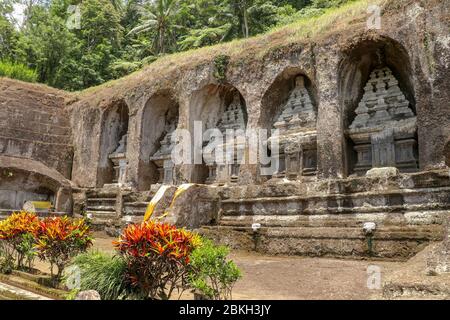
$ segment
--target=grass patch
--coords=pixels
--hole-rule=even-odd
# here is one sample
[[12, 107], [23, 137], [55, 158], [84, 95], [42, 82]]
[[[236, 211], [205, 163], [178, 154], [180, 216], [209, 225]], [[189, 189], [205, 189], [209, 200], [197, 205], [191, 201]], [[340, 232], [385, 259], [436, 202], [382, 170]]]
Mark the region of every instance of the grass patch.
[[103, 300], [115, 300], [125, 298], [128, 288], [125, 279], [125, 274], [127, 266], [126, 262], [119, 256], [113, 256], [97, 251], [92, 251], [79, 255], [73, 259], [72, 264], [73, 265], [78, 267], [80, 271], [80, 291], [91, 290], [96, 290], [100, 295]]
[[7, 77], [13, 79], [29, 82], [37, 82], [37, 72], [34, 70], [27, 67], [26, 65], [9, 61], [0, 61], [0, 77]]

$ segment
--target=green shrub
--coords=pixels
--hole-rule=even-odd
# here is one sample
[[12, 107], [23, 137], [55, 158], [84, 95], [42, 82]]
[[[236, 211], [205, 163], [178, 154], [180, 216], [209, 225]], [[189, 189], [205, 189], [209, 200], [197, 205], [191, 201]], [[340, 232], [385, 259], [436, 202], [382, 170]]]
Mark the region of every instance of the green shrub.
[[10, 255], [7, 253], [7, 249], [5, 246], [4, 242], [0, 240], [0, 273], [6, 274], [10, 274], [13, 271], [14, 267], [14, 260], [10, 258], [9, 259]]
[[189, 279], [190, 285], [200, 293], [208, 298], [216, 300], [224, 300], [232, 298], [232, 289], [235, 283], [241, 276], [240, 271], [234, 263], [233, 261], [226, 260], [229, 253], [229, 248], [225, 246], [215, 246], [209, 239], [203, 239], [202, 245], [195, 249], [191, 256], [191, 262], [192, 270]]
[[24, 81], [29, 82], [37, 82], [37, 72], [34, 70], [29, 68], [24, 64], [7, 61], [0, 61], [0, 77], [2, 76]]
[[126, 277], [127, 264], [123, 258], [119, 256], [115, 256], [95, 251], [91, 251], [77, 256], [72, 261], [71, 266], [79, 268], [80, 274], [79, 291], [96, 290], [100, 295], [103, 300], [117, 300], [124, 299], [130, 296], [130, 287], [127, 282]]

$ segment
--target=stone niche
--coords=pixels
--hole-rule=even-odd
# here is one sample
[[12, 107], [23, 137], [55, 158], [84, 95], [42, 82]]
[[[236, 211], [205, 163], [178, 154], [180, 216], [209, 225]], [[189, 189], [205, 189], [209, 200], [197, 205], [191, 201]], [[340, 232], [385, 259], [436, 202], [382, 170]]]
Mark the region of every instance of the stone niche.
[[[203, 130], [202, 145], [197, 146], [198, 142], [192, 140], [193, 150], [192, 155], [193, 165], [187, 165], [180, 169], [185, 181], [200, 184], [223, 184], [237, 181], [239, 176], [242, 151], [245, 145], [245, 131], [247, 120], [246, 102], [237, 88], [229, 84], [209, 84], [192, 93], [190, 100], [189, 117], [188, 123], [190, 132]], [[235, 151], [227, 153], [227, 149]], [[236, 134], [230, 134], [232, 130]]]
[[163, 90], [152, 95], [147, 101], [143, 108], [138, 114], [138, 122], [137, 143], [138, 149], [137, 160], [137, 164], [132, 166], [129, 178], [136, 186], [139, 191], [145, 191], [150, 190], [153, 184], [176, 184], [175, 168], [171, 160], [171, 154], [173, 146], [171, 140], [173, 132], [177, 129], [178, 125], [179, 111], [179, 105], [172, 92], [167, 90]]
[[174, 164], [171, 158], [171, 154], [174, 144], [171, 139], [172, 135], [177, 128], [178, 120], [178, 116], [173, 117], [167, 117], [166, 120], [163, 132], [163, 137], [160, 143], [160, 148], [150, 157], [150, 161], [156, 166], [158, 174], [158, 178], [157, 183], [164, 184], [176, 184], [175, 168]]
[[[268, 148], [270, 149], [272, 161], [278, 160], [278, 169], [273, 174], [273, 178], [285, 178], [295, 180], [303, 176], [314, 176], [317, 172], [317, 147], [316, 112], [311, 95], [306, 86], [307, 77], [301, 75], [295, 76], [295, 84], [289, 95], [286, 103], [281, 107], [281, 111], [276, 119], [272, 129], [276, 130], [272, 136], [268, 139]], [[270, 146], [278, 140], [279, 147], [276, 150]]]
[[[214, 135], [205, 143], [203, 155], [208, 168], [208, 176], [205, 183], [209, 184], [218, 183], [237, 182], [241, 163], [243, 159], [243, 155], [245, 147], [245, 139], [242, 139], [245, 133], [246, 123], [246, 114], [245, 105], [238, 90], [231, 91], [231, 102], [226, 103], [223, 111], [215, 127], [205, 129], [218, 129], [223, 138], [215, 148], [208, 149], [215, 141]], [[216, 152], [223, 152], [224, 156], [222, 163], [217, 163], [216, 158]], [[211, 149], [211, 152], [206, 151]], [[234, 133], [231, 135], [227, 133]]]
[[410, 172], [418, 170], [417, 145], [416, 134], [417, 130], [416, 117], [408, 101], [399, 86], [399, 83], [388, 66], [374, 68], [364, 88], [364, 93], [355, 112], [356, 116], [349, 128], [347, 133], [354, 144], [353, 148], [357, 155], [354, 171], [358, 174], [363, 174], [372, 168], [387, 167], [395, 167], [404, 172]]
[[23, 208], [25, 203], [31, 201], [42, 201], [51, 202], [54, 207], [56, 203], [56, 190], [58, 190], [58, 186], [47, 181], [46, 178], [37, 173], [29, 172], [20, 170], [4, 169], [0, 169], [0, 209], [15, 210], [19, 210]]
[[99, 162], [97, 185], [101, 187], [106, 184], [110, 184], [125, 183], [127, 164], [127, 137], [128, 131], [129, 113], [127, 105], [122, 101], [106, 110], [103, 116], [101, 137], [100, 144], [100, 164]]
[[344, 171], [347, 176], [352, 174], [363, 175], [372, 168], [389, 167], [396, 167], [402, 172], [418, 171], [417, 119], [416, 114], [416, 98], [413, 79], [413, 69], [408, 52], [403, 45], [391, 38], [383, 36], [366, 36], [346, 46], [343, 52], [343, 58], [339, 64], [338, 76], [339, 82], [339, 101], [342, 112], [342, 122], [345, 129], [345, 138], [342, 143], [345, 154]]

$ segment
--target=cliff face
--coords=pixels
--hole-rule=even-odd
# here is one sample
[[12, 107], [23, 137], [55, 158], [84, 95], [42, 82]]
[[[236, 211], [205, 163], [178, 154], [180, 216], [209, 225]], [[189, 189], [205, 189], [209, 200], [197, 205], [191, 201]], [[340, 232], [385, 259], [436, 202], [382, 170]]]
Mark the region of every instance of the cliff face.
[[[72, 95], [45, 87], [2, 79], [0, 90], [0, 122], [0, 154], [23, 157], [39, 161], [70, 178], [80, 187], [96, 187], [108, 182], [105, 176], [111, 176], [108, 157], [119, 141], [110, 141], [109, 136], [119, 140], [120, 109], [127, 110], [128, 146], [127, 152], [128, 170], [126, 180], [139, 189], [149, 187], [142, 179], [154, 179], [156, 168], [149, 169], [149, 158], [158, 148], [164, 129], [168, 110], [177, 115], [177, 127], [192, 130], [194, 121], [214, 121], [219, 117], [217, 107], [230, 92], [237, 89], [245, 106], [247, 118], [247, 128], [270, 128], [283, 103], [283, 96], [291, 80], [301, 74], [307, 79], [317, 114], [317, 174], [319, 178], [335, 178], [346, 177], [352, 173], [352, 148], [346, 132], [355, 115], [355, 110], [370, 72], [381, 59], [393, 72], [417, 116], [417, 128], [418, 154], [420, 170], [444, 167], [444, 144], [450, 134], [449, 89], [450, 40], [449, 31], [450, 2], [446, 1], [374, 1], [382, 7], [381, 30], [367, 30], [369, 1], [360, 1], [351, 7], [302, 24], [289, 26], [259, 37], [166, 57], [138, 72], [122, 79]], [[244, 183], [260, 182], [259, 170], [257, 165], [243, 165], [240, 169], [240, 180]], [[202, 173], [192, 166], [177, 167], [177, 182], [195, 181]]]
[[[319, 178], [338, 178], [350, 175], [352, 161], [346, 131], [352, 120], [365, 83], [380, 58], [394, 73], [417, 116], [418, 130], [417, 134], [419, 164], [421, 170], [443, 167], [444, 163], [443, 149], [445, 140], [450, 134], [449, 86], [450, 42], [449, 29], [450, 3], [446, 1], [399, 1], [377, 1], [382, 7], [381, 30], [367, 30], [367, 4], [364, 0], [355, 9], [317, 19], [315, 27], [300, 25], [282, 29], [261, 37], [167, 57], [141, 71], [127, 77], [81, 93], [80, 100], [70, 106], [76, 148], [74, 157], [73, 180], [81, 186], [95, 186], [103, 170], [99, 166], [102, 155], [101, 135], [110, 111], [120, 104], [126, 104], [129, 110], [127, 159], [129, 164], [127, 180], [136, 186], [142, 185], [139, 179], [148, 157], [142, 146], [148, 142], [143, 134], [145, 126], [153, 127], [162, 120], [160, 103], [152, 103], [168, 96], [167, 101], [174, 101], [178, 109], [178, 128], [192, 129], [194, 120], [208, 121], [208, 113], [214, 113], [214, 107], [231, 87], [237, 89], [242, 96], [248, 116], [247, 128], [270, 128], [277, 110], [283, 102], [276, 99], [293, 76], [301, 74], [309, 80], [317, 109], [317, 155]], [[242, 165], [240, 171], [240, 178], [243, 183], [257, 182], [259, 178], [257, 165]], [[178, 182], [193, 181], [199, 174], [193, 166], [184, 166], [178, 169]]]
[[21, 209], [26, 201], [50, 201], [57, 211], [71, 212], [72, 204], [70, 179], [71, 175], [73, 151], [69, 121], [69, 115], [65, 108], [67, 102], [70, 98], [69, 94], [40, 85], [25, 83], [4, 78], [0, 78], [0, 215], [15, 210]]
[[54, 169], [67, 178], [71, 177], [71, 171], [73, 150], [71, 140], [71, 132], [68, 113], [65, 109], [66, 99], [70, 96], [63, 92], [43, 86], [25, 83], [4, 78], [0, 78], [0, 155], [23, 158], [41, 162], [50, 168]]

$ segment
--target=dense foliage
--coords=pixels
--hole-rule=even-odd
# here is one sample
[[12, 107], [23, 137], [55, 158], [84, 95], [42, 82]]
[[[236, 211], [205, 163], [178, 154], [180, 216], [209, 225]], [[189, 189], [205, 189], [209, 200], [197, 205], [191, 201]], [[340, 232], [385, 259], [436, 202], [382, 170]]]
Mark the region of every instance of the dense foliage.
[[194, 250], [191, 256], [191, 270], [189, 278], [190, 285], [201, 294], [209, 299], [220, 300], [228, 300], [232, 298], [232, 289], [235, 282], [239, 279], [241, 275], [239, 270], [233, 261], [227, 260], [229, 252], [229, 248], [225, 246], [215, 246], [210, 240], [204, 239], [201, 245]]
[[8, 61], [0, 61], [0, 78], [2, 76], [20, 80], [30, 82], [36, 82], [37, 78], [37, 72], [34, 70], [29, 68], [25, 65], [21, 63], [16, 63]]
[[[249, 37], [269, 30], [274, 27], [292, 22], [304, 16], [319, 14], [325, 8], [336, 6], [352, 0], [94, 0], [2, 0], [0, 4], [0, 61], [14, 61], [14, 72], [3, 72], [3, 75], [28, 81], [36, 80], [52, 86], [69, 90], [78, 90], [120, 77], [136, 70], [143, 65], [154, 61], [165, 54], [201, 47], [235, 39]], [[23, 22], [17, 19], [17, 4], [22, 4], [24, 9]], [[2, 66], [0, 62], [0, 75], [2, 75]]]

